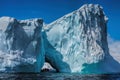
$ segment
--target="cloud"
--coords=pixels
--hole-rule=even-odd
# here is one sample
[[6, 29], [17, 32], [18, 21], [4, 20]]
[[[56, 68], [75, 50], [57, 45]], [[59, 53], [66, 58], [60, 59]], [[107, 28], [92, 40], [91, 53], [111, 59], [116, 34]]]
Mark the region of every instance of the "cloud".
[[115, 40], [109, 36], [108, 37], [108, 44], [110, 52], [116, 54], [120, 54], [120, 41]]
[[118, 40], [113, 39], [109, 34], [108, 36], [108, 45], [110, 53], [113, 57], [114, 59], [120, 62], [120, 41]]

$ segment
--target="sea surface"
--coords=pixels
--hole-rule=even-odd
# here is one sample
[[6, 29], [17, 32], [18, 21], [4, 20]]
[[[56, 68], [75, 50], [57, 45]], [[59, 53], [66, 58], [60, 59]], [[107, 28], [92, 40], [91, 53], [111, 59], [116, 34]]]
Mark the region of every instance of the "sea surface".
[[117, 74], [89, 74], [91, 75], [87, 74], [75, 74], [61, 73], [52, 73], [44, 72], [42, 73], [0, 73], [0, 80], [120, 80], [120, 74], [119, 73]]

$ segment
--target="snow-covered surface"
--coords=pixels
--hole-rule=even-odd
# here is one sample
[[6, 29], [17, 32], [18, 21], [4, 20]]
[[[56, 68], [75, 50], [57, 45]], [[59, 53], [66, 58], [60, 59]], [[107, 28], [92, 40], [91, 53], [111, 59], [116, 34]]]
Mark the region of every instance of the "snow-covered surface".
[[11, 52], [8, 54], [9, 53], [5, 53], [1, 51], [0, 52], [0, 71], [5, 72], [7, 72], [6, 68], [7, 70], [7, 66], [8, 67], [12, 69], [13, 68], [18, 65], [24, 64], [23, 65], [29, 64], [33, 65], [36, 61], [36, 59], [31, 57], [25, 58], [22, 57], [22, 52], [18, 51]]
[[21, 71], [23, 72], [22, 68], [21, 70], [19, 70], [13, 68], [20, 65], [26, 65], [31, 66], [28, 64], [30, 64], [34, 65], [35, 69], [33, 70], [26, 70], [24, 71], [32, 72], [30, 71], [39, 72], [42, 67], [44, 63], [44, 53], [43, 40], [41, 34], [41, 30], [43, 25], [43, 21], [42, 19], [38, 19], [22, 20], [16, 20], [15, 18], [5, 17], [1, 17], [0, 20], [0, 63], [1, 61], [0, 71], [7, 69], [4, 71]]

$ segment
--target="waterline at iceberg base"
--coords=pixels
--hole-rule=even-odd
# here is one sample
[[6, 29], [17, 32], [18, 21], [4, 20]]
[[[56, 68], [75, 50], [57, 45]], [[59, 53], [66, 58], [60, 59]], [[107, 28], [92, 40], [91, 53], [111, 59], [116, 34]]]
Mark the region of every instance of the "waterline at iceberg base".
[[96, 74], [87, 74], [83, 75], [76, 73], [78, 74], [71, 73], [73, 74], [67, 73], [50, 73], [44, 72], [46, 73], [38, 73], [40, 74], [32, 73], [0, 73], [1, 74], [0, 77], [1, 80], [119, 80], [120, 78], [120, 74], [98, 74], [100, 75]]
[[77, 73], [84, 74], [89, 73], [87, 74], [94, 73], [115, 73], [120, 72], [120, 63], [113, 59], [113, 57], [109, 54], [109, 50], [107, 40], [107, 23], [108, 19], [103, 11], [103, 8], [99, 5], [95, 4], [86, 4], [77, 10], [72, 12], [49, 24], [43, 25], [43, 20], [38, 18], [34, 19], [24, 20], [18, 20], [14, 18], [8, 17], [1, 17], [0, 20], [0, 65], [1, 63], [0, 70], [2, 72], [40, 72], [45, 62], [47, 62], [57, 71], [55, 72], [68, 73]]

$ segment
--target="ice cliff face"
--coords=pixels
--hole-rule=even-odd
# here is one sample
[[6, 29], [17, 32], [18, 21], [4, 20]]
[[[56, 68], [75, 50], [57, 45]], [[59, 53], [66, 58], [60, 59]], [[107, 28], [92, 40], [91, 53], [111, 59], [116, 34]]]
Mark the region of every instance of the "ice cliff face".
[[[64, 64], [65, 64], [69, 65], [70, 71], [73, 72], [82, 72], [82, 70], [86, 67], [83, 65], [88, 64], [90, 64], [97, 63], [103, 60], [104, 60], [105, 56], [109, 54], [108, 50], [107, 37], [107, 29], [106, 22], [107, 24], [107, 19], [103, 11], [102, 7], [98, 5], [97, 5], [88, 4], [84, 5], [79, 9], [71, 13], [66, 15], [59, 19], [44, 27], [47, 41], [48, 39], [49, 46], [47, 43], [46, 50], [47, 48], [46, 57], [47, 59], [47, 56], [50, 63], [56, 65], [60, 71], [66, 72], [65, 69], [66, 68]], [[50, 59], [49, 55], [54, 56]], [[59, 67], [59, 64], [61, 64], [61, 67]], [[64, 67], [64, 70], [61, 68]], [[61, 61], [57, 59], [61, 59]], [[50, 60], [55, 60], [53, 61]], [[58, 53], [59, 55], [57, 55]], [[60, 54], [61, 56], [59, 56]], [[63, 57], [61, 58], [59, 57]], [[62, 63], [63, 61], [63, 65]]]
[[[41, 19], [22, 20], [17, 20], [13, 18], [7, 17], [1, 17], [0, 20], [0, 57], [1, 55], [0, 60], [0, 71], [15, 71], [22, 72], [26, 71], [31, 72], [39, 72], [43, 65], [44, 61], [44, 53], [43, 40], [41, 35], [41, 31], [43, 24], [43, 20]], [[36, 61], [37, 59], [37, 63]], [[33, 65], [34, 63], [34, 67]], [[15, 67], [17, 68], [14, 68]]]

